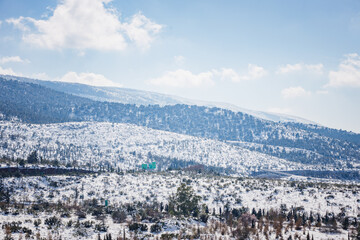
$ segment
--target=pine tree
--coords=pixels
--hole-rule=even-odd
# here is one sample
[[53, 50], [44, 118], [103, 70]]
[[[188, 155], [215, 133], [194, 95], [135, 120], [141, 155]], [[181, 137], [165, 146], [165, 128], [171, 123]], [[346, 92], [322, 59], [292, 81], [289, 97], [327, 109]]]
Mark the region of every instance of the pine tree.
[[32, 151], [34, 152], [31, 152], [29, 156], [27, 158], [27, 162], [31, 164], [35, 164], [39, 162], [39, 158], [37, 154], [37, 151]]
[[262, 216], [262, 212], [261, 209], [259, 209], [256, 215], [256, 216], [259, 220]]
[[255, 215], [256, 217], [256, 211], [254, 207], [252, 210], [252, 215]]
[[161, 202], [160, 205], [160, 211], [161, 213], [164, 209], [163, 202]]
[[345, 217], [343, 224], [343, 229], [346, 230], [347, 230], [350, 224], [349, 223], [349, 218], [347, 217]]
[[179, 215], [188, 216], [193, 215], [191, 216], [197, 217], [200, 211], [199, 200], [200, 202], [200, 197], [194, 194], [194, 192], [191, 186], [188, 186], [184, 183], [183, 183], [178, 187], [177, 192], [175, 195], [170, 196], [169, 201], [169, 213], [171, 214], [175, 214]]

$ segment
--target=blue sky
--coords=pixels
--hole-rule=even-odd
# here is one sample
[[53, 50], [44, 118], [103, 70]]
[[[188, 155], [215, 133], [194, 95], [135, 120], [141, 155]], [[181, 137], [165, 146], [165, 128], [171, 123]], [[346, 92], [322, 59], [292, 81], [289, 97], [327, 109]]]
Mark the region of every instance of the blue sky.
[[120, 86], [171, 94], [193, 99], [231, 103], [247, 109], [277, 112], [303, 117], [326, 126], [360, 132], [360, 14], [360, 1], [313, 1], [221, 1], [201, 0], [193, 1], [145, 0], [141, 1], [97, 0], [31, 0], [0, 0], [0, 74], [10, 74], [50, 80], [85, 83], [95, 85]]

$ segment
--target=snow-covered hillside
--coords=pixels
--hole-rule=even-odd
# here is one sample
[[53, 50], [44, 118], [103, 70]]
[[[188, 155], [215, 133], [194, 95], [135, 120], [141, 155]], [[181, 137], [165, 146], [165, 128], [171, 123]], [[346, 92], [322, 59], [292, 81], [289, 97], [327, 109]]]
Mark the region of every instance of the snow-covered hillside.
[[95, 165], [108, 162], [114, 167], [124, 169], [136, 169], [140, 164], [150, 162], [155, 159], [161, 161], [158, 166], [164, 168], [170, 165], [172, 161], [190, 162], [218, 168], [227, 169], [230, 173], [247, 174], [253, 171], [265, 170], [316, 169], [316, 166], [299, 164], [256, 152], [237, 146], [218, 141], [151, 129], [128, 124], [90, 122], [51, 124], [25, 124], [17, 122], [1, 121], [0, 126], [0, 154], [15, 158], [26, 158], [32, 151], [36, 150], [44, 158], [51, 160], [56, 159], [65, 162], [71, 162], [75, 160], [83, 164], [89, 163]]
[[150, 201], [167, 203], [169, 196], [174, 193], [181, 182], [188, 182], [212, 211], [214, 207], [216, 212], [228, 202], [232, 208], [244, 206], [250, 208], [263, 209], [267, 210], [280, 208], [280, 204], [284, 204], [288, 207], [303, 207], [305, 211], [324, 214], [328, 212], [341, 213], [343, 208], [351, 215], [355, 216], [360, 213], [358, 200], [360, 196], [359, 191], [360, 186], [348, 184], [339, 185], [335, 183], [307, 182], [298, 183], [284, 180], [248, 179], [239, 179], [232, 177], [199, 175], [195, 178], [186, 173], [181, 174], [175, 171], [163, 173], [139, 173], [121, 175], [115, 174], [102, 174], [97, 177], [75, 177], [63, 176], [41, 177], [9, 178], [5, 180], [6, 185], [15, 189], [12, 197], [26, 201], [35, 202], [52, 192], [51, 197], [45, 197], [50, 201], [55, 203], [66, 198], [70, 199], [75, 188], [84, 189], [78, 194], [83, 195], [83, 200], [88, 200], [94, 197], [107, 199], [113, 204], [119, 204]]
[[10, 120], [16, 118], [23, 122], [40, 124], [53, 123], [91, 121], [133, 124], [154, 129], [189, 135], [196, 137], [225, 141], [254, 143], [258, 146], [245, 145], [241, 146], [250, 150], [295, 162], [303, 164], [321, 164], [327, 167], [331, 164], [333, 168], [351, 169], [357, 167], [360, 161], [360, 134], [322, 127], [297, 123], [280, 123], [257, 118], [250, 115], [219, 108], [212, 108], [184, 105], [176, 105], [160, 107], [159, 105], [137, 106], [133, 104], [128, 104], [94, 101], [90, 99], [76, 96], [31, 83], [0, 79], [0, 88], [2, 92], [0, 104], [0, 112], [5, 120]]
[[209, 107], [214, 107], [226, 109], [236, 112], [241, 112], [263, 119], [278, 122], [291, 122], [309, 124], [316, 124], [315, 122], [302, 118], [285, 114], [252, 110], [240, 107], [233, 104], [217, 102], [213, 102], [189, 99], [171, 95], [134, 89], [114, 87], [105, 87], [93, 86], [82, 84], [51, 81], [45, 81], [27, 78], [8, 75], [0, 75], [3, 79], [23, 81], [34, 83], [59, 91], [91, 99], [97, 101], [102, 101], [115, 102], [127, 104], [146, 105], [160, 105], [160, 106], [181, 104], [202, 106]]

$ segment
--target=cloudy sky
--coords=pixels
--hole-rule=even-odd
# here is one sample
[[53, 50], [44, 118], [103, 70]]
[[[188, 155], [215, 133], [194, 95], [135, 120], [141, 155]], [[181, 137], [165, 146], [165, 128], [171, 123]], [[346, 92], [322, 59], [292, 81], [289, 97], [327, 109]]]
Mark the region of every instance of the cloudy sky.
[[231, 103], [244, 108], [282, 113], [299, 116], [327, 126], [360, 132], [360, 0], [252, 1], [236, 1], [188, 0], [180, 1], [158, 0], [30, 0], [0, 0], [0, 74], [7, 74], [31, 77], [40, 79], [82, 83], [105, 86], [119, 86], [171, 94], [193, 99]]

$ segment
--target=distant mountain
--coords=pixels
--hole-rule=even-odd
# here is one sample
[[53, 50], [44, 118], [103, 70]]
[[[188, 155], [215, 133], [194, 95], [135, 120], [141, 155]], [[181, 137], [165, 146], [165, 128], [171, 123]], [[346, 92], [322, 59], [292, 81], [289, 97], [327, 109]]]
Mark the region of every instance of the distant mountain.
[[193, 105], [226, 109], [236, 112], [240, 112], [255, 116], [255, 117], [277, 122], [292, 122], [308, 124], [316, 124], [316, 123], [302, 118], [283, 114], [272, 113], [260, 111], [255, 111], [239, 107], [235, 105], [226, 103], [211, 102], [196, 100], [192, 100], [176, 96], [169, 95], [151, 92], [125, 88], [111, 87], [101, 87], [75, 83], [70, 83], [51, 81], [45, 81], [7, 75], [1, 75], [4, 79], [35, 83], [52, 89], [58, 91], [68, 93], [70, 94], [87, 98], [97, 101], [117, 102], [119, 103], [141, 105], [161, 105], [159, 106], [182, 104], [189, 105]]
[[16, 118], [29, 123], [50, 123], [90, 121], [134, 124], [140, 126], [203, 138], [218, 140], [249, 149], [298, 163], [321, 165], [327, 168], [352, 168], [360, 166], [360, 134], [317, 126], [298, 123], [282, 123], [265, 120], [247, 114], [214, 107], [194, 106], [180, 104], [160, 107], [159, 105], [138, 106], [134, 104], [124, 104], [112, 102], [101, 102], [88, 99], [53, 90], [37, 84], [0, 79], [0, 91], [2, 95], [0, 99], [0, 110], [5, 120]]

